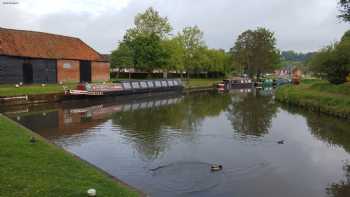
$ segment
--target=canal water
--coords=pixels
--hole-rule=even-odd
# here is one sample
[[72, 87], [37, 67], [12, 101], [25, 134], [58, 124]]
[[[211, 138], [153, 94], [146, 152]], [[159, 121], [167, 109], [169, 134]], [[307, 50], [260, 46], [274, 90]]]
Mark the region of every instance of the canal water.
[[[62, 104], [58, 104], [5, 108], [1, 109], [6, 115], [67, 150], [129, 184], [153, 196], [233, 196], [248, 197], [252, 196], [281, 197], [296, 197], [350, 196], [350, 122], [335, 118], [280, 105], [274, 101], [272, 91], [237, 90], [229, 93], [221, 94], [207, 92], [187, 95], [177, 94], [155, 95], [121, 98], [73, 101]], [[211, 172], [210, 168], [213, 163], [223, 165], [223, 171]]]

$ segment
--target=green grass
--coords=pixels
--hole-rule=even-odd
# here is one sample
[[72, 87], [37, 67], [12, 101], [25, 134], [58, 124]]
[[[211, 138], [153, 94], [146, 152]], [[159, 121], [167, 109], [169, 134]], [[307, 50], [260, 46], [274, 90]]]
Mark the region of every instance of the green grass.
[[218, 78], [216, 79], [196, 79], [184, 80], [186, 88], [191, 88], [206, 87], [210, 87], [217, 83], [221, 82], [223, 80]]
[[96, 188], [98, 196], [139, 196], [137, 193], [113, 180], [103, 173], [85, 162], [77, 159], [70, 154], [38, 137], [36, 143], [32, 144], [29, 141], [34, 134], [1, 115], [0, 117], [0, 196], [13, 197], [52, 197], [57, 196], [86, 197], [86, 191], [90, 188]]
[[310, 109], [314, 111], [324, 112], [328, 114], [346, 118], [350, 118], [350, 84], [346, 83], [346, 84], [337, 85], [331, 84], [327, 82], [318, 80], [309, 81], [303, 81], [299, 86], [289, 85], [283, 86], [278, 88], [276, 92], [276, 100], [285, 103], [296, 105]]
[[[64, 92], [63, 85], [62, 85], [56, 84], [48, 84], [44, 87], [43, 88], [40, 84], [37, 84], [33, 85], [25, 85], [18, 88], [15, 87], [15, 85], [0, 85], [0, 96], [15, 96], [24, 95], [43, 94], [58, 93], [62, 93]], [[64, 85], [69, 88], [75, 87], [77, 85], [75, 84], [67, 84], [69, 85]]]

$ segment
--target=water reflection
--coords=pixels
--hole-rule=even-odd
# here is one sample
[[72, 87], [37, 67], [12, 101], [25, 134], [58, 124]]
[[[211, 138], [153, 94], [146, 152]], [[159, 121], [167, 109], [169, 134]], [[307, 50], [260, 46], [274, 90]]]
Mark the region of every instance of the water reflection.
[[272, 118], [276, 115], [277, 110], [277, 106], [272, 98], [272, 94], [271, 90], [258, 90], [254, 91], [237, 91], [231, 94], [237, 95], [232, 98], [232, 103], [228, 109], [228, 118], [231, 122], [233, 129], [238, 133], [241, 138], [257, 137], [261, 137], [268, 134], [272, 122]]
[[[267, 196], [271, 197], [288, 196], [316, 197], [323, 196], [349, 196], [349, 155], [350, 145], [349, 122], [305, 111], [278, 105], [273, 101], [273, 90], [239, 90], [224, 94], [204, 93], [185, 95], [174, 94], [148, 95], [127, 98], [121, 97], [104, 100], [82, 100], [55, 105], [44, 105], [8, 108], [4, 109], [7, 115], [82, 158], [130, 184], [154, 196]], [[224, 170], [213, 174], [209, 167], [214, 163], [223, 164]], [[282, 139], [286, 140], [285, 144], [275, 143]]]
[[135, 149], [149, 160], [158, 158], [159, 154], [163, 152], [166, 147], [167, 142], [171, 138], [175, 138], [183, 136], [193, 139], [196, 131], [205, 117], [216, 116], [226, 109], [230, 103], [230, 96], [228, 95], [221, 96], [213, 93], [200, 93], [202, 94], [188, 95], [179, 102], [172, 105], [159, 107], [146, 108], [118, 113], [114, 113], [112, 117], [112, 121], [114, 125], [122, 128], [122, 133], [124, 136], [128, 136], [128, 140], [131, 140], [135, 146]]
[[312, 134], [317, 138], [327, 143], [332, 146], [340, 146], [350, 154], [350, 141], [349, 122], [343, 119], [339, 119], [334, 117], [322, 114], [318, 114], [314, 112], [307, 111], [297, 108], [290, 107], [283, 105], [282, 108], [289, 111], [290, 113], [302, 115], [305, 119], [309, 128], [310, 128]]
[[350, 195], [350, 164], [346, 164], [345, 166], [344, 164], [343, 171], [344, 169], [346, 179], [341, 181], [340, 182], [331, 184], [327, 189], [327, 192], [328, 196], [333, 197], [349, 197]]

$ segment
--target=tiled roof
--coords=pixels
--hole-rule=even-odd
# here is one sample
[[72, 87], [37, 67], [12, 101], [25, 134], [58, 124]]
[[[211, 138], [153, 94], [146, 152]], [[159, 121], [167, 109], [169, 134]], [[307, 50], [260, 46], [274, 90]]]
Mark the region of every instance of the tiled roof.
[[56, 59], [86, 60], [95, 61], [103, 61], [101, 55], [78, 38], [39, 32], [19, 30], [0, 28], [0, 55], [27, 57], [35, 58]]

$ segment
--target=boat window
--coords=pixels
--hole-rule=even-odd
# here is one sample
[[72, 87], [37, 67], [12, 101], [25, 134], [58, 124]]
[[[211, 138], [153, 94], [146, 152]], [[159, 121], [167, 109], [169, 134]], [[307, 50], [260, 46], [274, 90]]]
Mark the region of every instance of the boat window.
[[147, 81], [148, 87], [152, 88], [153, 86], [154, 88], [154, 85], [152, 81]]
[[125, 82], [123, 83], [122, 84], [124, 89], [126, 90], [131, 89], [131, 86], [129, 82]]
[[143, 81], [141, 82], [140, 83], [140, 84], [142, 88], [147, 88], [147, 83]]
[[170, 87], [174, 86], [174, 81], [173, 80], [169, 80], [168, 83]]
[[139, 89], [140, 88], [139, 83], [140, 82], [132, 82], [132, 87], [136, 89]]
[[159, 81], [155, 81], [155, 86], [157, 87], [161, 87], [161, 82]]
[[162, 81], [162, 87], [167, 87], [168, 86], [166, 81]]
[[178, 86], [179, 85], [177, 80], [174, 80], [173, 84], [174, 82], [174, 86]]

